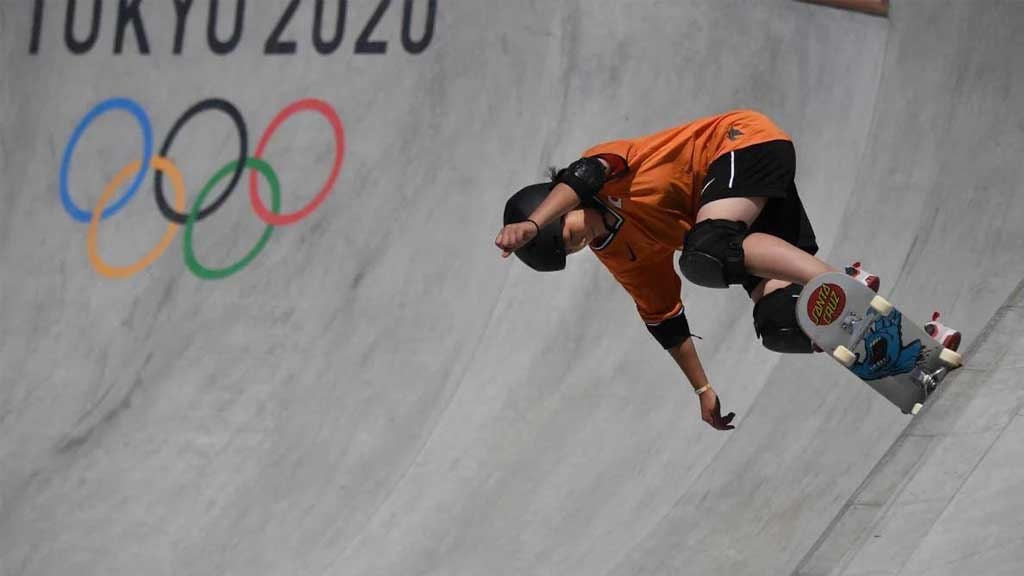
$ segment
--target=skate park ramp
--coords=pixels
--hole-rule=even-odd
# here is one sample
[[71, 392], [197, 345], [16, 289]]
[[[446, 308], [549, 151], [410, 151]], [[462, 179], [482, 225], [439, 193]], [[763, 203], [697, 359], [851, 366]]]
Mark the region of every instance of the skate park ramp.
[[[38, 2], [1, 0], [0, 26], [0, 576], [122, 574], [269, 575], [694, 574], [905, 575], [1020, 574], [1024, 566], [1024, 454], [1021, 281], [1024, 270], [1024, 2], [893, 0], [888, 19], [784, 0], [445, 2]], [[794, 137], [798, 154], [797, 182], [826, 259], [837, 266], [857, 260], [882, 277], [882, 293], [922, 322], [936, 309], [963, 332], [966, 363], [912, 420], [824, 357], [779, 357], [756, 343], [744, 293], [683, 286], [700, 357], [738, 428], [726, 434], [705, 426], [687, 382], [639, 322], [630, 299], [590, 254], [575, 255], [561, 274], [539, 274], [500, 258], [492, 244], [507, 196], [598, 141], [644, 134], [702, 116], [740, 107], [762, 109]]]

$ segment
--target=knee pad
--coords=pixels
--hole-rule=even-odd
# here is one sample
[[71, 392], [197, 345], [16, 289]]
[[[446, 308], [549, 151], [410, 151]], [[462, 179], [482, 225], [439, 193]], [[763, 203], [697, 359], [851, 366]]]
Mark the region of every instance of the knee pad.
[[745, 223], [727, 220], [708, 219], [696, 224], [687, 235], [684, 241], [684, 248], [679, 260], [680, 270], [687, 279], [697, 285], [712, 288], [726, 288], [731, 285], [740, 284], [747, 277], [742, 244], [749, 231]]
[[800, 327], [797, 320], [796, 305], [802, 286], [791, 285], [788, 287], [777, 290], [761, 298], [754, 308], [753, 315], [755, 331], [765, 347], [770, 350], [782, 353], [813, 353], [813, 344]]

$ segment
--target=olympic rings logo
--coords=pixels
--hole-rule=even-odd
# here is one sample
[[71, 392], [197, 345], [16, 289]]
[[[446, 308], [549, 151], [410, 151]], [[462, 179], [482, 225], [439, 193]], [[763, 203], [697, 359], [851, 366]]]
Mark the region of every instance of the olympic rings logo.
[[[259, 140], [253, 156], [249, 156], [247, 127], [240, 112], [231, 102], [216, 98], [205, 99], [190, 107], [173, 125], [163, 142], [158, 155], [153, 154], [153, 133], [149, 116], [137, 102], [126, 98], [112, 98], [95, 105], [76, 126], [64, 151], [60, 172], [60, 196], [63, 207], [76, 222], [88, 223], [86, 242], [88, 258], [95, 271], [101, 276], [122, 279], [132, 277], [156, 261], [171, 244], [180, 228], [184, 226], [182, 247], [185, 264], [192, 273], [203, 279], [222, 279], [240, 271], [252, 262], [269, 240], [274, 227], [297, 223], [316, 211], [333, 189], [341, 170], [345, 147], [343, 124], [334, 108], [323, 100], [301, 99], [287, 106], [274, 117]], [[328, 179], [313, 199], [304, 207], [292, 213], [281, 214], [281, 186], [276, 173], [263, 156], [269, 141], [280, 126], [292, 116], [303, 111], [316, 112], [327, 120], [333, 131], [335, 146], [334, 160]], [[75, 149], [86, 130], [100, 116], [118, 110], [130, 113], [138, 123], [143, 137], [142, 157], [123, 167], [105, 187], [96, 205], [91, 212], [81, 209], [72, 199], [69, 187], [69, 173]], [[190, 208], [186, 212], [186, 191], [181, 173], [170, 157], [170, 149], [179, 131], [194, 117], [206, 111], [218, 111], [228, 116], [237, 129], [239, 138], [238, 157], [217, 170], [201, 190]], [[249, 198], [254, 214], [267, 225], [255, 245], [237, 262], [222, 268], [210, 268], [200, 263], [194, 254], [192, 242], [195, 224], [214, 213], [230, 196], [246, 169], [250, 169]], [[122, 210], [141, 188], [150, 167], [154, 169], [154, 188], [156, 204], [169, 224], [157, 245], [133, 264], [115, 266], [104, 261], [98, 253], [98, 224]], [[259, 193], [260, 175], [270, 184], [271, 206], [267, 207]], [[203, 204], [214, 188], [223, 180], [230, 177], [228, 186], [204, 209]], [[169, 179], [173, 195], [173, 205], [167, 201], [163, 184], [164, 174]], [[111, 202], [116, 191], [130, 178], [130, 185], [117, 199]]]

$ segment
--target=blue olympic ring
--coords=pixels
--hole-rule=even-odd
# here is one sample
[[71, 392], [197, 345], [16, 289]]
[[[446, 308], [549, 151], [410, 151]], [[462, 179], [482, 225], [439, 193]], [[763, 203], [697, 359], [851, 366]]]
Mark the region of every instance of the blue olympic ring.
[[93, 214], [77, 206], [71, 198], [68, 185], [70, 166], [75, 147], [89, 125], [101, 115], [114, 110], [125, 110], [134, 116], [142, 129], [144, 148], [141, 167], [131, 184], [119, 199], [103, 211], [101, 220], [108, 218], [122, 209], [139, 190], [150, 167], [154, 144], [152, 128], [148, 116], [140, 105], [134, 101], [126, 98], [111, 98], [96, 105], [75, 128], [64, 153], [60, 170], [60, 195], [63, 206], [71, 217], [80, 222], [89, 223]]

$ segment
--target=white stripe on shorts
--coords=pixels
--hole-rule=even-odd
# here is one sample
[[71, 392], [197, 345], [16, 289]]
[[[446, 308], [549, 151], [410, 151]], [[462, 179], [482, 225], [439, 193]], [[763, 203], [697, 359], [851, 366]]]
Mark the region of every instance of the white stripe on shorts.
[[730, 178], [728, 188], [732, 189], [733, 185], [735, 170], [735, 161], [734, 150], [730, 154]]

